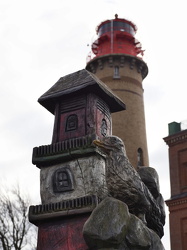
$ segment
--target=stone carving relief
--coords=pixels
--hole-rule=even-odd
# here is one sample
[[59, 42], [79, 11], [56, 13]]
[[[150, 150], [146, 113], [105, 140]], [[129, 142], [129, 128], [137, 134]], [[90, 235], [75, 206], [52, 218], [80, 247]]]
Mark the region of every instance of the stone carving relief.
[[67, 168], [60, 168], [55, 171], [53, 175], [53, 190], [55, 193], [59, 193], [69, 191], [74, 190], [73, 180], [71, 170]]
[[75, 130], [78, 128], [78, 118], [76, 114], [71, 114], [73, 115], [68, 116], [66, 122], [66, 131], [65, 129], [66, 132], [70, 131]]

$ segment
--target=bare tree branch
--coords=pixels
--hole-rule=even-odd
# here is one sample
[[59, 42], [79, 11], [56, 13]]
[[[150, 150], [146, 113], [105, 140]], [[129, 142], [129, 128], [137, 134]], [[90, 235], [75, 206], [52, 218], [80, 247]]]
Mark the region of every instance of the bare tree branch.
[[5, 195], [4, 192], [0, 192], [0, 245], [0, 249], [7, 250], [36, 249], [36, 247], [32, 247], [33, 243], [31, 239], [36, 238], [35, 233], [36, 235], [36, 231], [34, 225], [30, 224], [28, 220], [28, 212], [29, 202], [28, 198], [21, 196], [19, 188], [16, 188], [11, 191], [7, 191]]

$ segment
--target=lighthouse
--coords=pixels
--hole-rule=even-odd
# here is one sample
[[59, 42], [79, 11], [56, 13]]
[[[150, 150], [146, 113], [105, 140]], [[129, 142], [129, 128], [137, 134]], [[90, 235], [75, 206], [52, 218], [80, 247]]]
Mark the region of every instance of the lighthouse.
[[148, 68], [146, 64], [142, 59], [144, 51], [143, 52], [141, 44], [135, 37], [137, 29], [136, 25], [127, 19], [119, 18], [117, 14], [113, 20], [107, 20], [100, 23], [96, 29], [97, 37], [92, 43], [91, 48], [91, 52], [87, 59], [86, 69], [93, 73], [113, 91], [126, 105], [126, 111], [118, 112], [112, 115], [112, 134], [119, 136], [125, 143], [127, 154], [132, 165], [136, 168], [139, 166], [148, 166], [149, 164], [147, 145], [146, 131], [145, 118], [143, 93], [144, 93], [142, 82], [148, 73]]

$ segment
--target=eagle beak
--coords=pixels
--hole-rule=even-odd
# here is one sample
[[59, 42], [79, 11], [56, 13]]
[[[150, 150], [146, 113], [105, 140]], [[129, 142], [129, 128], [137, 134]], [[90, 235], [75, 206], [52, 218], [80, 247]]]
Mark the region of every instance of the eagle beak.
[[93, 143], [95, 145], [99, 147], [104, 147], [104, 145], [102, 141], [98, 140], [94, 140]]
[[101, 147], [101, 150], [105, 153], [109, 154], [109, 150], [108, 149], [104, 143], [104, 142], [99, 140], [95, 140], [94, 139], [93, 144], [99, 147], [100, 149]]

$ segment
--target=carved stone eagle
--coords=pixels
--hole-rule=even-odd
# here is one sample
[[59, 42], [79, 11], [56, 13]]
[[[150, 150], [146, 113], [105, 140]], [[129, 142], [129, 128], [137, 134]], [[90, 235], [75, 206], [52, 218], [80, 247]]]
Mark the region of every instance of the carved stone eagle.
[[[106, 155], [106, 182], [108, 190], [108, 195], [120, 200], [124, 202], [128, 205], [130, 212], [140, 218], [146, 223], [151, 220], [150, 227], [152, 229], [161, 237], [163, 236], [163, 225], [160, 219], [161, 217], [161, 212], [159, 206], [149, 190], [144, 183], [138, 173], [135, 169], [130, 163], [126, 154], [125, 147], [123, 141], [119, 138], [115, 136], [109, 136], [99, 140], [94, 140], [93, 144], [99, 147]], [[148, 228], [150, 226], [147, 224]]]

